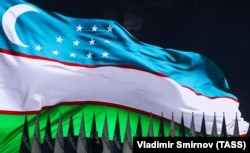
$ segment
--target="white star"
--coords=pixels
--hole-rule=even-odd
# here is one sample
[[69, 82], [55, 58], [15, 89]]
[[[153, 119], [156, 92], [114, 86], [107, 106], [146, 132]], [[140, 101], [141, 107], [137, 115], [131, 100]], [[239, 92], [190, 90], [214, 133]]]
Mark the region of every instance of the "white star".
[[58, 55], [59, 54], [58, 50], [53, 50], [52, 53], [54, 55]]
[[35, 50], [39, 51], [43, 48], [39, 45], [36, 45], [35, 48]]
[[89, 45], [94, 45], [95, 41], [96, 40], [92, 39], [89, 41]]
[[76, 46], [78, 46], [80, 42], [78, 40], [74, 40], [76, 41], [73, 41], [73, 45]]
[[56, 38], [56, 42], [60, 43], [64, 40], [61, 38], [61, 36], [57, 37]]
[[106, 57], [106, 59], [109, 55], [110, 54], [106, 51], [102, 53], [102, 57]]
[[80, 25], [79, 25], [76, 27], [77, 31], [77, 32], [82, 30], [84, 28]]
[[96, 32], [98, 28], [98, 26], [97, 28], [95, 24], [92, 28], [91, 26], [93, 32], [94, 30]]
[[112, 32], [113, 27], [109, 25], [107, 28], [108, 30], [108, 32]]
[[90, 59], [91, 59], [93, 54], [89, 52], [87, 55], [87, 58]]
[[75, 57], [77, 55], [74, 53], [70, 53], [70, 57]]

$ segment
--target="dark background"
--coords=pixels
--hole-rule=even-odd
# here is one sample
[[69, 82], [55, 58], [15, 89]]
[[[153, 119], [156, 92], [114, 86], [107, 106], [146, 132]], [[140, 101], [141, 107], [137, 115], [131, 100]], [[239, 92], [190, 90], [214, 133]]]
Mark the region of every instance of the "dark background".
[[67, 0], [62, 1], [56, 0], [26, 0], [37, 5], [46, 10], [58, 12], [67, 16], [86, 18], [95, 18], [116, 20], [138, 39], [141, 41], [165, 48], [172, 48], [180, 50], [191, 51], [203, 54], [211, 59], [221, 68], [225, 75], [229, 84], [232, 93], [236, 95], [240, 101], [240, 110], [245, 120], [250, 122], [250, 103], [248, 99], [250, 95], [249, 88], [250, 69], [249, 67], [250, 61], [249, 57], [250, 53], [250, 0]]

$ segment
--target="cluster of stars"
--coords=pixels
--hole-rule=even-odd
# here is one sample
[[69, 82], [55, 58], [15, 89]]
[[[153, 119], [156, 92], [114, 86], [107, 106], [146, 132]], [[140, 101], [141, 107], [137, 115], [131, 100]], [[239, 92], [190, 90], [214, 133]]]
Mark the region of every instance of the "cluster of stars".
[[[57, 40], [55, 42], [59, 44], [62, 44], [64, 40], [63, 39], [61, 36], [57, 36], [55, 39]], [[81, 31], [85, 28], [80, 24], [77, 26], [76, 27], [76, 31], [79, 32], [83, 32]], [[77, 47], [78, 46], [80, 45], [80, 41], [76, 39], [72, 43], [72, 45]], [[56, 49], [55, 49], [51, 51], [52, 55], [55, 55], [56, 56], [60, 54], [60, 52]], [[96, 40], [92, 38], [89, 41], [89, 45], [94, 47], [95, 43]], [[93, 54], [92, 52], [88, 52], [86, 55], [86, 56], [88, 59], [92, 59], [93, 58]], [[41, 51], [43, 49], [41, 45], [40, 46], [39, 44], [35, 46], [35, 50], [37, 51]], [[108, 58], [109, 54], [107, 51], [103, 51], [102, 53], [102, 57], [107, 58]], [[98, 28], [96, 25], [94, 25], [91, 27], [91, 31], [93, 32], [97, 32]], [[69, 57], [73, 58], [77, 56], [77, 54], [73, 52], [72, 51], [69, 55]], [[110, 24], [107, 28], [107, 32], [112, 32], [113, 28]], [[104, 40], [104, 43], [110, 43], [110, 41], [108, 40]]]

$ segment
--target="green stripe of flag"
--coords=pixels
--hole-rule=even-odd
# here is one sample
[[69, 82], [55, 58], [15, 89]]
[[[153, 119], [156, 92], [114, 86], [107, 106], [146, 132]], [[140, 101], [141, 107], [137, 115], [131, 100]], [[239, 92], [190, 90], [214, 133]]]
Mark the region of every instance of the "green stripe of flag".
[[[48, 114], [50, 115], [52, 138], [56, 137], [58, 126], [58, 120], [61, 112], [62, 119], [63, 131], [63, 136], [67, 137], [68, 134], [69, 122], [71, 114], [73, 114], [74, 126], [74, 132], [77, 136], [79, 133], [82, 113], [84, 113], [86, 137], [90, 137], [92, 118], [95, 111], [96, 116], [97, 128], [101, 135], [103, 129], [105, 113], [106, 111], [108, 117], [109, 137], [110, 141], [113, 137], [117, 112], [119, 112], [119, 119], [122, 121], [126, 120], [129, 111], [122, 109], [109, 106], [105, 106], [91, 105], [87, 105], [62, 105], [51, 108], [48, 110], [42, 110], [39, 114], [40, 129], [41, 143], [43, 143]], [[5, 122], [0, 127], [1, 134], [0, 141], [0, 153], [14, 152], [18, 152], [19, 150], [21, 139], [23, 126], [25, 115], [16, 115], [0, 114], [0, 120]], [[131, 131], [133, 138], [136, 134], [137, 125], [139, 116], [138, 112], [130, 112]], [[36, 114], [31, 115], [27, 115], [29, 124], [29, 132], [30, 140], [32, 140], [32, 136], [34, 135], [34, 131], [36, 118]], [[157, 137], [160, 122], [160, 118], [153, 118], [154, 134]], [[140, 114], [141, 120], [142, 125], [149, 125], [150, 113], [148, 114]], [[126, 122], [120, 122], [120, 126], [121, 140], [124, 141], [125, 126]], [[164, 126], [164, 132], [169, 134], [170, 122], [165, 121]], [[142, 131], [143, 136], [147, 136], [148, 132], [148, 126], [143, 126]], [[176, 125], [175, 128], [177, 134], [179, 130], [179, 125]]]

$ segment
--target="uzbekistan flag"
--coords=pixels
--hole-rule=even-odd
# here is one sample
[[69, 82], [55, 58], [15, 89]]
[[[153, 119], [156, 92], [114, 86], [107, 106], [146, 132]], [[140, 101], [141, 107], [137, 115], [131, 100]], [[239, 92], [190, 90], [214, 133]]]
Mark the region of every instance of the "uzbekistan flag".
[[[155, 135], [160, 123], [159, 119], [162, 112], [166, 122], [170, 120], [173, 111], [175, 123], [179, 124], [183, 113], [186, 127], [190, 127], [192, 112], [195, 116], [195, 129], [200, 130], [203, 112], [205, 113], [207, 133], [210, 135], [215, 111], [219, 134], [221, 130], [223, 115], [225, 113], [227, 133], [232, 135], [235, 122], [235, 116], [237, 112], [238, 118], [240, 135], [245, 135], [248, 130], [249, 124], [242, 118], [237, 97], [231, 93], [225, 77], [215, 63], [202, 55], [192, 52], [181, 51], [169, 48], [163, 48], [142, 42], [135, 38], [117, 22], [109, 20], [73, 18], [52, 12], [45, 11], [34, 5], [21, 0], [1, 0], [0, 13], [1, 24], [0, 31], [0, 120], [0, 152], [18, 152], [25, 115], [28, 115], [30, 137], [33, 136], [36, 114], [39, 114], [41, 133], [43, 138], [48, 112], [51, 116], [52, 137], [55, 138], [59, 116], [61, 113], [64, 130], [64, 136], [66, 136], [70, 115], [73, 114], [75, 133], [79, 131], [82, 114], [84, 111], [86, 132], [89, 137], [93, 114], [96, 113], [97, 130], [101, 133], [103, 128], [105, 113], [107, 113], [110, 140], [113, 136], [116, 118], [118, 112], [121, 122], [122, 141], [125, 132], [127, 115], [130, 111], [131, 131], [135, 136], [138, 114], [142, 114], [141, 119], [143, 125], [148, 125], [150, 113], [155, 117], [154, 123]], [[144, 127], [142, 132], [145, 137], [149, 127]]]

